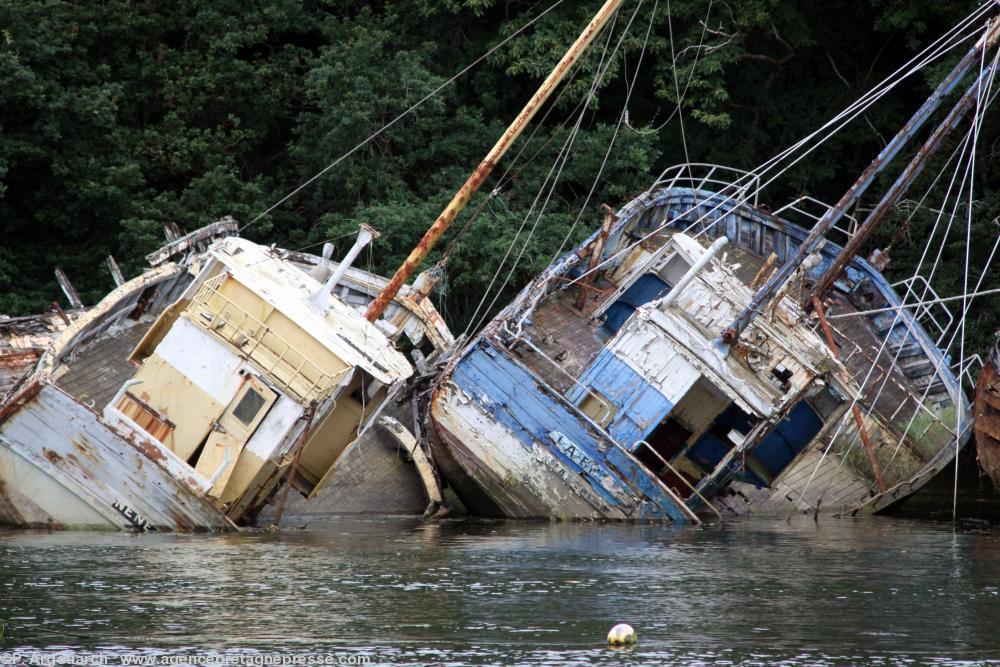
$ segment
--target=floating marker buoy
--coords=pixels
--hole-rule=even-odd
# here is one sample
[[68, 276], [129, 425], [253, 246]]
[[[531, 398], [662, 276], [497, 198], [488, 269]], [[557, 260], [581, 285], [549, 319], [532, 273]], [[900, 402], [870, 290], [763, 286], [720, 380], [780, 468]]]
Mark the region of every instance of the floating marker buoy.
[[616, 625], [609, 631], [607, 639], [608, 643], [613, 646], [619, 646], [632, 644], [636, 643], [637, 639], [636, 632], [630, 625], [622, 623]]

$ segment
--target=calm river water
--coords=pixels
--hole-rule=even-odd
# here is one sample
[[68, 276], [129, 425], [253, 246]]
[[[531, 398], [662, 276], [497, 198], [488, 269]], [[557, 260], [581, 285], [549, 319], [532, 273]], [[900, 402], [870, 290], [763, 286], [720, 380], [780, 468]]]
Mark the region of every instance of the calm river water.
[[[0, 533], [0, 617], [7, 621], [0, 662], [42, 657], [111, 660], [155, 658], [158, 664], [215, 660], [277, 660], [276, 656], [370, 664], [773, 664], [957, 664], [1000, 659], [1000, 532], [952, 529], [951, 525], [888, 519], [810, 521], [801, 519], [673, 530], [655, 526], [452, 521], [436, 525], [407, 520], [348, 521], [309, 532], [185, 536], [76, 533]], [[614, 622], [628, 622], [638, 630], [639, 644], [628, 652], [606, 649], [603, 638]]]

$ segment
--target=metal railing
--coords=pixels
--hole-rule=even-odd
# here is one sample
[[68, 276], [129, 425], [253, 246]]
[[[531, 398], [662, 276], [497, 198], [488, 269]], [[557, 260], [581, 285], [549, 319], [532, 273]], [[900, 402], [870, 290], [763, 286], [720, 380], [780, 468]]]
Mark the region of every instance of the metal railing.
[[684, 475], [673, 466], [645, 440], [639, 440], [635, 442], [635, 446], [644, 445], [655, 457], [690, 489], [694, 495], [702, 501], [709, 508], [713, 511], [720, 520], [723, 520], [722, 515], [712, 503], [698, 491], [696, 487], [689, 482]]
[[754, 206], [758, 204], [758, 192], [760, 188], [760, 176], [735, 168], [707, 163], [686, 163], [667, 168], [660, 176], [653, 188], [689, 187], [698, 190], [711, 189], [721, 194], [731, 196], [739, 200], [744, 200]]
[[193, 321], [236, 348], [254, 362], [275, 382], [284, 389], [305, 402], [323, 400], [352, 368], [335, 373], [328, 372], [261, 321], [221, 293], [220, 289], [229, 275], [224, 273], [207, 281], [199, 288], [187, 310]]
[[[788, 219], [791, 212], [811, 221], [811, 225], [799, 225], [806, 229], [810, 228], [833, 208], [829, 205], [810, 196], [802, 196], [783, 206], [774, 211], [772, 215], [776, 218], [783, 218]], [[832, 231], [837, 231], [844, 235], [848, 240], [853, 238], [859, 224], [857, 219], [853, 216], [844, 214], [840, 220], [832, 227]], [[794, 219], [788, 221], [798, 224]]]
[[[933, 327], [937, 334], [934, 345], [940, 349], [941, 342], [954, 321], [954, 314], [942, 303], [924, 303], [928, 301], [940, 301], [940, 296], [922, 275], [915, 275], [890, 285], [895, 289], [905, 287], [905, 293], [901, 295], [903, 301], [912, 312], [915, 319], [927, 328]], [[909, 297], [913, 297], [913, 302], [907, 303]], [[934, 315], [936, 310], [939, 315]]]
[[978, 353], [965, 358], [964, 363], [959, 361], [952, 365], [952, 371], [956, 377], [969, 382], [970, 387], [976, 387], [976, 375], [975, 371], [982, 368], [984, 364], [982, 357]]

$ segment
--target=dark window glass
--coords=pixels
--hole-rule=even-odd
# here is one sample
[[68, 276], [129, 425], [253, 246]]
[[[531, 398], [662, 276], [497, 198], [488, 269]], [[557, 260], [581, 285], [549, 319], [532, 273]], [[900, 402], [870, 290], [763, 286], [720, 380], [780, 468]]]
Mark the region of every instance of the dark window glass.
[[266, 399], [252, 389], [249, 389], [233, 411], [233, 415], [242, 423], [249, 426], [253, 421], [264, 404]]

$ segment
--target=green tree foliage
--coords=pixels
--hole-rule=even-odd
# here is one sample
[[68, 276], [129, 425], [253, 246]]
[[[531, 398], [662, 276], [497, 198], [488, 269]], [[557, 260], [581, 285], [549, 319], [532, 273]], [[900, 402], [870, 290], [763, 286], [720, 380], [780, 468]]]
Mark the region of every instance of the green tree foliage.
[[[164, 223], [191, 229], [228, 214], [247, 222], [385, 125], [544, 9], [543, 5], [496, 0], [387, 0], [365, 4], [340, 0], [106, 0], [78, 3], [61, 0], [20, 0], [0, 4], [0, 215], [5, 233], [0, 249], [0, 312], [16, 314], [41, 310], [60, 296], [51, 269], [65, 269], [90, 304], [112, 285], [101, 264], [110, 252], [133, 274], [142, 269], [142, 257], [161, 243]], [[619, 14], [460, 219], [428, 261], [437, 261], [450, 244], [447, 289], [440, 302], [456, 330], [464, 329], [491, 278], [508, 279], [505, 254], [520, 258], [496, 304], [500, 306], [560, 249], [581, 240], [599, 220], [601, 203], [616, 205], [643, 188], [666, 166], [689, 159], [752, 168], [819, 126], [974, 8], [977, 0], [834, 0], [822, 3], [767, 0], [627, 0]], [[595, 11], [600, 0], [564, 1], [538, 22], [244, 232], [256, 240], [298, 250], [336, 238], [342, 252], [362, 221], [384, 232], [362, 264], [384, 274], [394, 269]], [[935, 68], [907, 83], [790, 172], [767, 195], [773, 205], [805, 193], [833, 201], [926, 96], [944, 69]], [[977, 160], [973, 271], [983, 265], [998, 231], [992, 221], [1000, 212], [997, 122], [983, 127]], [[892, 245], [891, 275], [906, 276], [918, 260], [934, 218], [919, 214], [899, 236], [892, 225], [876, 243]], [[960, 291], [965, 244], [954, 235], [941, 254], [949, 268], [934, 284], [944, 294]], [[980, 348], [999, 321], [987, 300], [973, 313], [974, 341]], [[626, 123], [617, 126], [632, 82]], [[561, 148], [572, 141], [570, 158], [560, 161]]]

